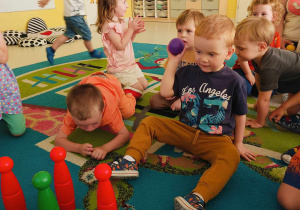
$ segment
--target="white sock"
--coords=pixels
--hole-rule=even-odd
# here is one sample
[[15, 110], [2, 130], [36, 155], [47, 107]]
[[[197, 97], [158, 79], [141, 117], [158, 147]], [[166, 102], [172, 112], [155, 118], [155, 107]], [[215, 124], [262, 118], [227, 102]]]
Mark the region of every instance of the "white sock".
[[129, 161], [134, 162], [135, 160], [132, 156], [128, 155], [125, 155], [123, 158]]

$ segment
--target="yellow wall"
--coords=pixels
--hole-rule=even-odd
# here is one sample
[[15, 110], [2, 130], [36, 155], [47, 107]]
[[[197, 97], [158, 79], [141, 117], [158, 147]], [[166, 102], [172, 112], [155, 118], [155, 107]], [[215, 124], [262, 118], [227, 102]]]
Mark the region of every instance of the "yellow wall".
[[[228, 0], [227, 15], [229, 18], [235, 18], [236, 16], [236, 12], [237, 0]], [[221, 1], [223, 0], [219, 0]]]
[[[43, 19], [49, 28], [52, 27], [63, 26], [65, 25], [63, 17], [63, 13], [64, 7], [63, 0], [55, 0], [55, 9], [43, 10], [28, 11], [20, 12], [0, 13], [0, 31], [11, 30], [27, 31], [26, 30], [26, 29], [29, 19], [36, 17]], [[128, 0], [129, 7], [126, 13], [126, 17], [131, 16], [132, 12], [131, 11], [131, 0]], [[31, 1], [35, 1], [35, 0], [29, 0]], [[38, 2], [38, 0], [36, 0], [36, 2]]]

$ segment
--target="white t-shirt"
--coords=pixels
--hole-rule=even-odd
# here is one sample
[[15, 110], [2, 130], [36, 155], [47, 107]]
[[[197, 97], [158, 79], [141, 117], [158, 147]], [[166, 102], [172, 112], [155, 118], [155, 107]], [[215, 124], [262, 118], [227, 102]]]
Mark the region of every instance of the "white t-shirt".
[[66, 17], [82, 15], [86, 15], [85, 9], [85, 5], [84, 0], [64, 0], [64, 16]]

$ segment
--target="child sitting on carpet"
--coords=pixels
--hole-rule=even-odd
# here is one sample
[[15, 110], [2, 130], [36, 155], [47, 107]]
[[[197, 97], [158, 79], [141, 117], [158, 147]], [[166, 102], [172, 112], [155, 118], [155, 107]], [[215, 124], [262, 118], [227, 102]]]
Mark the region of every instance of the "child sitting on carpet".
[[[66, 25], [66, 30], [63, 35], [61, 35], [56, 39], [51, 47], [46, 47], [47, 59], [52, 66], [54, 63], [54, 55], [57, 49], [68, 40], [78, 34], [82, 37], [85, 46], [89, 52], [90, 56], [96, 58], [100, 58], [104, 57], [103, 52], [98, 51], [93, 48], [91, 40], [91, 32], [87, 23], [84, 17], [85, 15], [85, 5], [84, 0], [64, 0], [64, 18]], [[49, 0], [39, 0], [38, 3], [41, 8], [42, 8], [48, 4]]]
[[[277, 0], [253, 0], [249, 7], [248, 6], [248, 11], [250, 16], [256, 16], [268, 19], [271, 22], [275, 25], [279, 24], [279, 22], [284, 12], [284, 9], [281, 3]], [[236, 71], [238, 73], [245, 79], [247, 86], [247, 95], [257, 95], [257, 90], [255, 85], [254, 68], [251, 62], [252, 61], [239, 61], [239, 59], [237, 59], [232, 69]], [[281, 40], [280, 41], [280, 36], [278, 32], [275, 32], [275, 37], [274, 35], [273, 41], [270, 45], [271, 47], [280, 48]]]
[[23, 135], [26, 129], [25, 122], [25, 118], [23, 114], [22, 104], [20, 94], [18, 83], [16, 79], [12, 70], [7, 64], [8, 58], [8, 50], [5, 41], [1, 32], [0, 33], [0, 90], [1, 95], [0, 100], [0, 120], [3, 119], [7, 124], [8, 128], [10, 132], [13, 136], [19, 136]]
[[298, 150], [298, 151], [293, 157], [286, 171], [283, 181], [280, 186], [277, 195], [278, 200], [284, 209], [300, 209], [300, 157], [300, 150]]
[[107, 72], [112, 75], [118, 78], [124, 89], [125, 93], [131, 93], [137, 99], [142, 97], [142, 92], [147, 88], [148, 84], [147, 80], [135, 60], [132, 42], [137, 34], [145, 31], [144, 24], [140, 17], [137, 17], [129, 20], [128, 24], [125, 23], [124, 19], [120, 19], [124, 16], [127, 9], [129, 7], [126, 0], [103, 0], [98, 2], [98, 19], [96, 24], [99, 32], [102, 36], [104, 52], [107, 57]]
[[[55, 139], [55, 145], [64, 147], [67, 151], [79, 153], [84, 156], [90, 155], [93, 159], [102, 160], [105, 158], [106, 154], [121, 147], [130, 140], [129, 132], [125, 126], [123, 120], [129, 118], [134, 114], [136, 102], [135, 98], [130, 94], [125, 95], [120, 83], [115, 77], [101, 72], [97, 72], [85, 78], [71, 89], [67, 96], [67, 102], [68, 112], [64, 119], [63, 124]], [[91, 131], [104, 126], [114, 133], [117, 133], [116, 137], [107, 143], [99, 147], [94, 148], [90, 143], [78, 144], [67, 139], [68, 135], [75, 131], [76, 127], [86, 131]]]
[[[177, 38], [181, 39], [184, 42], [186, 50], [184, 56], [180, 62], [177, 68], [188, 65], [197, 65], [195, 62], [194, 39], [194, 35], [196, 27], [197, 27], [204, 15], [197, 10], [189, 9], [182, 12], [178, 17], [176, 21], [177, 34]], [[181, 108], [181, 102], [178, 97], [174, 97], [166, 98], [161, 96], [159, 92], [150, 98], [150, 105], [152, 109], [159, 109], [170, 108], [174, 111], [179, 111]], [[168, 58], [164, 65], [164, 69], [166, 69], [169, 60]]]
[[300, 97], [300, 53], [293, 52], [270, 47], [270, 43], [272, 42], [275, 32], [274, 26], [271, 22], [264, 18], [254, 17], [249, 17], [240, 22], [236, 28], [235, 43], [236, 53], [240, 60], [245, 61], [252, 61], [257, 76], [256, 77], [257, 85], [259, 92], [257, 103], [257, 115], [256, 119], [251, 119], [246, 122], [246, 126], [249, 126], [253, 128], [259, 128], [264, 126], [269, 110], [269, 103], [273, 90], [277, 89], [276, 91], [280, 93], [289, 93], [288, 100], [279, 107], [284, 108], [286, 104], [293, 103], [287, 110], [289, 115], [296, 114], [300, 109], [300, 103], [294, 103]]
[[181, 54], [175, 56], [168, 52], [169, 62], [162, 79], [161, 88], [161, 97], [180, 96], [182, 107], [179, 117], [180, 121], [164, 118], [148, 117], [143, 120], [137, 129], [127, 148], [125, 156], [110, 163], [113, 178], [133, 178], [139, 176], [137, 163], [144, 159], [147, 151], [151, 146], [154, 139], [160, 142], [178, 147], [198, 157], [211, 163], [211, 167], [203, 174], [194, 190], [189, 194], [183, 197], [175, 197], [175, 209], [204, 209], [205, 203], [212, 199], [220, 192], [237, 169], [240, 161], [240, 156], [250, 161], [255, 159], [255, 155], [243, 145], [243, 139], [247, 109], [247, 98], [245, 81], [239, 75], [224, 64], [224, 60], [229, 60], [234, 51], [233, 44], [235, 29], [233, 22], [227, 17], [222, 15], [212, 15], [203, 18], [195, 30], [195, 59], [197, 66], [190, 65], [182, 67], [177, 71], [178, 64], [182, 59], [185, 53], [185, 48]]

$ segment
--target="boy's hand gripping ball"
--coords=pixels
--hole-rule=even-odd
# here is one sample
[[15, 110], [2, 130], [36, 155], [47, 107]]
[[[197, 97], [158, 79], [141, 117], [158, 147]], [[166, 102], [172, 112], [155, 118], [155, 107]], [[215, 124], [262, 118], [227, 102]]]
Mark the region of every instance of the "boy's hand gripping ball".
[[183, 50], [185, 46], [184, 47], [184, 43], [181, 39], [177, 38], [172, 39], [169, 43], [169, 47], [168, 48], [171, 54], [172, 53], [173, 55], [177, 55], [180, 54]]

